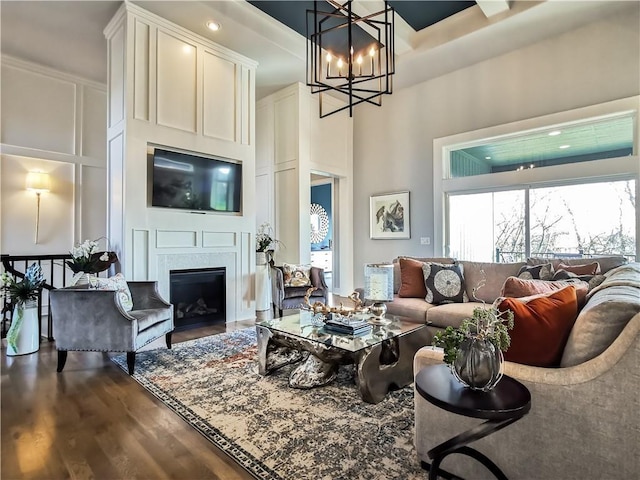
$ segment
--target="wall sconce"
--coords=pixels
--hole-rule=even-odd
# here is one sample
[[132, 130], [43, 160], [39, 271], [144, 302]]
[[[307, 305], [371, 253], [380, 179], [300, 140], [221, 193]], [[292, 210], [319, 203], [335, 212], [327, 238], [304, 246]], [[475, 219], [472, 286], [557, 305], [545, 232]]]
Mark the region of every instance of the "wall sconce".
[[41, 193], [50, 191], [50, 179], [49, 174], [41, 172], [28, 172], [26, 179], [26, 188], [28, 191], [32, 191], [36, 193], [37, 201], [36, 221], [35, 232], [35, 244], [38, 243], [39, 219], [40, 211], [40, 199]]

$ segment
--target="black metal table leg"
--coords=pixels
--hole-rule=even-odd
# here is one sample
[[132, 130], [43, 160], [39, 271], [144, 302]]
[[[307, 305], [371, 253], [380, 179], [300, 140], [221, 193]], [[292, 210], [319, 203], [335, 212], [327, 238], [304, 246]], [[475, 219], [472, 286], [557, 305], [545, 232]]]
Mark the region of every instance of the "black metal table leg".
[[416, 377], [416, 390], [424, 398], [433, 404], [450, 412], [470, 417], [486, 419], [486, 421], [438, 445], [427, 452], [433, 463], [421, 462], [422, 467], [429, 472], [429, 480], [435, 480], [439, 477], [449, 480], [462, 478], [440, 468], [441, 463], [448, 455], [459, 454], [468, 456], [479, 462], [491, 472], [497, 480], [509, 480], [496, 464], [486, 456], [468, 445], [506, 427], [519, 420], [530, 411], [531, 403], [530, 393], [526, 387], [512, 378], [505, 376], [491, 392], [480, 392], [466, 389], [454, 379], [446, 365], [439, 365], [422, 369]]

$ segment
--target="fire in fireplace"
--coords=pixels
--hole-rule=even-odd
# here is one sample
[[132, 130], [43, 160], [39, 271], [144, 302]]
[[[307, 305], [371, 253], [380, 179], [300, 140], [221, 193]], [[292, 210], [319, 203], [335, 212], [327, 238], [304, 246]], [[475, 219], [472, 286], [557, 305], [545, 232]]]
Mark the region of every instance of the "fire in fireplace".
[[225, 267], [176, 270], [170, 270], [170, 301], [174, 307], [174, 321], [176, 330], [183, 330], [196, 327], [226, 322], [226, 271]]

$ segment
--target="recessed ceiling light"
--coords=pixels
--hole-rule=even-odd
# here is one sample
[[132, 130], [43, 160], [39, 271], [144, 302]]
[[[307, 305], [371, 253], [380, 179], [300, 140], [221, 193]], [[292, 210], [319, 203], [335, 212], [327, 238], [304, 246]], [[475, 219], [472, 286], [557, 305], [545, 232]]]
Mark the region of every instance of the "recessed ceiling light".
[[486, 156], [485, 159], [487, 160], [491, 160], [492, 157], [490, 156]]
[[207, 21], [206, 24], [207, 28], [208, 28], [213, 31], [217, 31], [221, 28], [221, 24], [217, 22], [213, 21]]
[[550, 132], [547, 134], [550, 136], [556, 136], [561, 134], [562, 132], [559, 130], [555, 130]]
[[561, 145], [557, 148], [561, 149], [565, 149], [570, 148], [570, 145], [566, 144], [567, 145]]

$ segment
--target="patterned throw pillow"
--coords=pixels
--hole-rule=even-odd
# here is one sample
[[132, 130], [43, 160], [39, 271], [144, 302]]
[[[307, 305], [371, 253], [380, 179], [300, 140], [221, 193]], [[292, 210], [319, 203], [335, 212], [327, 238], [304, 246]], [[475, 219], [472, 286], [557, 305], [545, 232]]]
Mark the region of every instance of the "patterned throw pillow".
[[283, 263], [284, 287], [298, 287], [311, 286], [311, 279], [310, 275], [311, 265], [300, 265]]
[[554, 270], [552, 263], [541, 264], [532, 266], [526, 265], [522, 266], [518, 273], [518, 278], [526, 279], [530, 280], [531, 279], [550, 280], [553, 278]]
[[427, 302], [436, 305], [446, 303], [457, 303], [468, 302], [464, 281], [462, 264], [457, 263], [449, 265], [427, 262], [422, 265], [425, 284], [427, 292], [425, 299]]
[[133, 305], [132, 296], [125, 278], [123, 274], [119, 273], [109, 278], [97, 278], [97, 289], [102, 290], [108, 290], [117, 291], [118, 293], [117, 297], [122, 307], [126, 311], [132, 311]]

